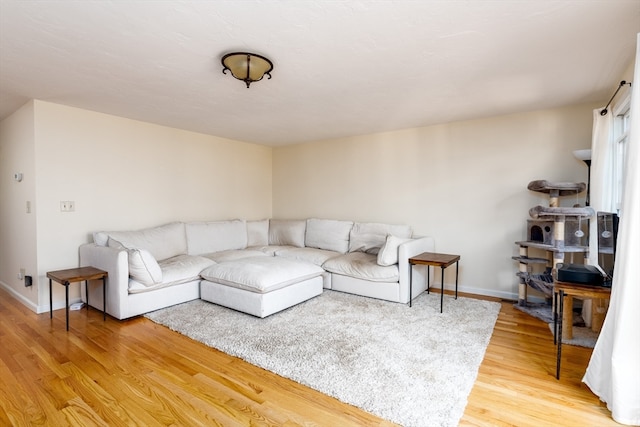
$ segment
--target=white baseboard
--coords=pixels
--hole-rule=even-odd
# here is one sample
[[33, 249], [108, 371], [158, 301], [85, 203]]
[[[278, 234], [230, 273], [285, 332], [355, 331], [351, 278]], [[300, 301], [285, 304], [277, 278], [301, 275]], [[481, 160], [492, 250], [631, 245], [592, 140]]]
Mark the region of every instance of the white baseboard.
[[[516, 293], [490, 290], [482, 288], [478, 288], [463, 286], [458, 286], [458, 291], [470, 294], [488, 296], [517, 302], [520, 296]], [[541, 303], [545, 302], [545, 298], [538, 296], [527, 295], [527, 302], [537, 303]], [[445, 289], [455, 290], [454, 287], [445, 286]]]
[[10, 294], [17, 300], [34, 312], [38, 314], [42, 312], [38, 310], [38, 306], [34, 304], [29, 300], [22, 295], [18, 293], [11, 287], [4, 282], [0, 281], [0, 286]]
[[[0, 286], [10, 294], [17, 300], [28, 308], [32, 311], [37, 314], [41, 314], [49, 311], [49, 305], [36, 305], [32, 302], [16, 291], [11, 287], [4, 282], [0, 281]], [[53, 301], [53, 310], [63, 309], [65, 308], [65, 304], [64, 300], [60, 301]], [[72, 304], [76, 302], [81, 302], [81, 298], [70, 298], [69, 304]]]
[[[478, 288], [463, 286], [459, 286], [458, 291], [470, 294], [488, 296], [516, 302], [518, 299], [518, 294], [516, 293], [489, 290], [482, 288]], [[30, 301], [0, 280], [0, 286], [13, 296], [19, 301], [33, 311], [38, 314], [44, 313], [49, 311], [49, 306], [35, 305]], [[544, 298], [537, 296], [533, 296], [529, 295], [526, 299], [530, 302], [537, 303], [541, 303], [545, 302]], [[54, 301], [53, 310], [64, 309], [64, 301], [58, 302]], [[455, 291], [455, 288], [451, 286], [445, 286], [446, 291], [447, 290]], [[70, 301], [70, 304], [81, 301], [81, 299], [77, 298]], [[439, 285], [431, 285], [439, 289]]]

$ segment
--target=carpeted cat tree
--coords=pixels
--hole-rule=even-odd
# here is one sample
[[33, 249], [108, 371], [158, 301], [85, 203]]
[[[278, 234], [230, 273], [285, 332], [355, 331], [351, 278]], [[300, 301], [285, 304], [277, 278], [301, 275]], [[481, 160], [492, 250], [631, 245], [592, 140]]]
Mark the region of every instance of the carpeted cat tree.
[[[560, 182], [552, 182], [544, 180], [537, 180], [529, 183], [527, 188], [532, 191], [549, 194], [549, 206], [538, 205], [529, 210], [530, 218], [527, 222], [527, 240], [516, 242], [519, 247], [519, 255], [512, 258], [518, 262], [519, 291], [518, 302], [519, 306], [526, 306], [528, 286], [544, 294], [547, 299], [551, 299], [553, 295], [553, 280], [556, 275], [557, 265], [565, 262], [565, 257], [568, 253], [572, 260], [575, 254], [581, 254], [586, 262], [589, 254], [588, 225], [589, 218], [594, 216], [594, 208], [577, 206], [571, 207], [560, 207], [560, 197], [569, 196], [576, 196], [587, 188], [585, 183]], [[534, 251], [538, 253], [544, 253], [547, 257], [537, 256], [532, 256]], [[542, 268], [543, 272], [536, 272]]]

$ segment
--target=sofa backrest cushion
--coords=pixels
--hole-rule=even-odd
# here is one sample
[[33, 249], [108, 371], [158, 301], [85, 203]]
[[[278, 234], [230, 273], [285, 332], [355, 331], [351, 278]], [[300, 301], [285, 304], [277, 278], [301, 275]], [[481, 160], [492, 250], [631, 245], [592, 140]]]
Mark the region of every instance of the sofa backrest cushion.
[[387, 236], [390, 234], [400, 238], [410, 238], [412, 235], [412, 230], [410, 226], [404, 225], [394, 225], [379, 223], [355, 223], [350, 233], [349, 252], [363, 252], [373, 254], [377, 254], [382, 246], [386, 243]]
[[131, 231], [122, 231], [100, 232], [94, 234], [94, 241], [97, 245], [104, 246], [108, 246], [108, 239], [111, 238], [119, 242], [127, 248], [144, 249], [150, 253], [157, 261], [162, 260], [187, 253], [187, 242], [184, 223], [180, 222], [174, 222], [160, 226], [146, 229]]
[[258, 246], [264, 246], [268, 245], [269, 237], [269, 222], [268, 218], [263, 220], [246, 221], [247, 229], [247, 247]]
[[244, 220], [237, 219], [233, 220], [205, 222], [191, 222], [186, 224], [186, 231], [189, 255], [199, 255], [234, 249], [243, 249], [247, 247], [247, 226]]
[[353, 221], [346, 221], [310, 218], [306, 223], [305, 246], [308, 247], [334, 251], [345, 254], [349, 248], [349, 236], [353, 225]]
[[277, 220], [271, 219], [269, 222], [269, 245], [293, 246], [300, 247], [304, 247], [305, 241], [306, 220]]

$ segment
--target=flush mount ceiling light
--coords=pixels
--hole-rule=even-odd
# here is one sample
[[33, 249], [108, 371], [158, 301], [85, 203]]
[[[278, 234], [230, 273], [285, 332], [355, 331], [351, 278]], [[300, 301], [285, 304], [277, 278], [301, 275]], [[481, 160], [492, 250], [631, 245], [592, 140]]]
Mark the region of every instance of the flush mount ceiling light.
[[223, 56], [221, 60], [223, 67], [223, 72], [225, 75], [227, 70], [231, 71], [232, 76], [245, 82], [248, 89], [252, 82], [259, 81], [266, 75], [271, 78], [270, 72], [272, 71], [273, 65], [271, 61], [265, 57], [256, 54], [244, 52], [233, 52]]

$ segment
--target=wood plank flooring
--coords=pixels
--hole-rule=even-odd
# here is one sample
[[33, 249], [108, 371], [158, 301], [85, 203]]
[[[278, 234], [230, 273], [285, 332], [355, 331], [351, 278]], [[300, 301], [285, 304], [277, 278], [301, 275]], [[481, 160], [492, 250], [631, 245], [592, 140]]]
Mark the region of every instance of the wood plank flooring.
[[[162, 426], [389, 426], [393, 424], [303, 386], [193, 341], [141, 317], [126, 321], [109, 318], [103, 323], [102, 313], [93, 309], [70, 312], [70, 331], [66, 333], [64, 310], [56, 310], [52, 321], [47, 313], [36, 315], [0, 288], [0, 426], [40, 425], [45, 426]], [[555, 379], [555, 349], [551, 335], [546, 324], [514, 309], [511, 303], [503, 302], [498, 321], [460, 425], [469, 426], [613, 426], [608, 409], [580, 382], [591, 354], [591, 349], [563, 345], [562, 377], [559, 381]], [[418, 400], [415, 405], [429, 404]]]

